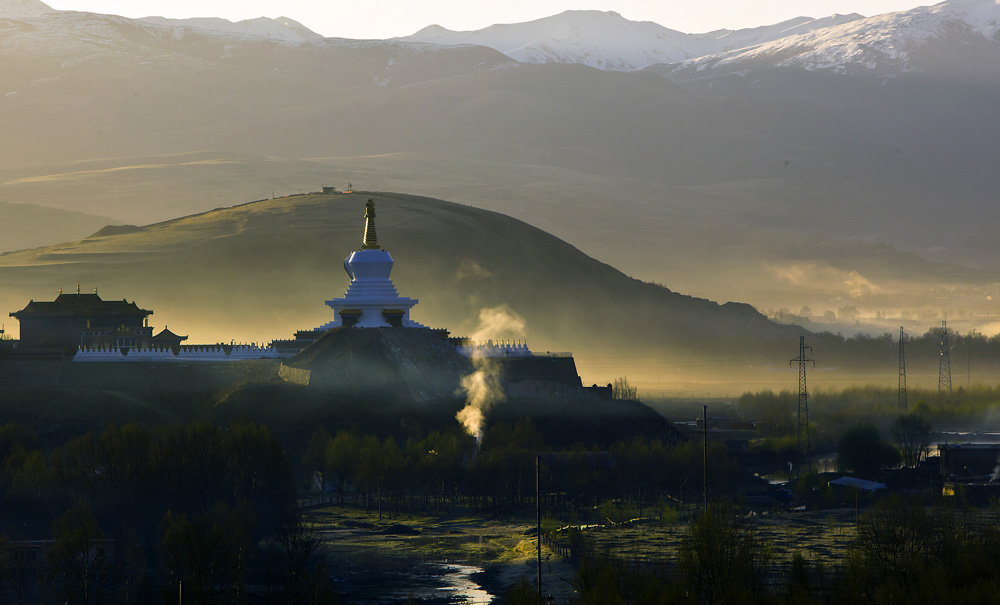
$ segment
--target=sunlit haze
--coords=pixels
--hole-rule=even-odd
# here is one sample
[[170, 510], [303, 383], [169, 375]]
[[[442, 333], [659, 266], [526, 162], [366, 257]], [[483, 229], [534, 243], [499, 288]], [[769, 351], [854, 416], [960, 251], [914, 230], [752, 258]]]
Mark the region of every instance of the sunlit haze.
[[513, 23], [534, 20], [569, 10], [601, 10], [618, 12], [625, 18], [636, 21], [653, 21], [665, 27], [689, 33], [699, 33], [723, 28], [734, 29], [771, 24], [801, 16], [817, 17], [855, 12], [867, 16], [887, 12], [905, 10], [926, 4], [907, 0], [829, 0], [802, 2], [789, 0], [754, 2], [742, 0], [717, 0], [705, 2], [651, 2], [647, 0], [629, 0], [613, 2], [587, 1], [570, 2], [551, 0], [543, 2], [521, 0], [487, 5], [449, 0], [422, 2], [387, 1], [356, 3], [324, 3], [301, 0], [278, 2], [262, 0], [215, 0], [205, 1], [179, 0], [168, 2], [152, 0], [59, 0], [48, 3], [52, 8], [114, 14], [129, 17], [162, 16], [171, 18], [220, 17], [235, 21], [260, 17], [288, 17], [325, 36], [351, 38], [384, 38], [409, 35], [428, 25], [437, 24], [453, 30], [475, 30], [497, 23]]

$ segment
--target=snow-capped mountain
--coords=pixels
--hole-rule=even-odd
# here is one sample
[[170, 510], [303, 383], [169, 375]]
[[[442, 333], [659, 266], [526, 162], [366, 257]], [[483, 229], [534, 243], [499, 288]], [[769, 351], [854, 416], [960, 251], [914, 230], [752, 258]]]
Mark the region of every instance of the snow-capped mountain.
[[153, 16], [140, 19], [151, 24], [181, 28], [191, 28], [211, 32], [232, 35], [257, 37], [294, 42], [322, 39], [322, 35], [314, 32], [295, 20], [285, 17], [281, 17], [274, 19], [263, 17], [235, 22], [220, 18], [167, 19], [163, 17]]
[[0, 0], [0, 18], [9, 19], [14, 19], [37, 16], [49, 13], [56, 12], [52, 8], [38, 0]]
[[567, 11], [557, 15], [524, 23], [494, 25], [477, 31], [455, 32], [437, 25], [429, 26], [401, 40], [447, 45], [471, 44], [490, 47], [518, 61], [530, 63], [579, 63], [606, 70], [629, 71], [655, 63], [672, 63], [703, 55], [712, 45], [711, 40], [669, 29], [651, 22], [632, 22], [613, 12], [591, 11]]
[[737, 30], [717, 30], [703, 35], [719, 42], [711, 52], [723, 52], [747, 47], [762, 43], [838, 25], [863, 18], [861, 14], [854, 13], [846, 15], [836, 14], [820, 19], [814, 19], [807, 17], [800, 17], [775, 24]]
[[129, 22], [151, 24], [160, 28], [175, 30], [177, 36], [183, 36], [185, 31], [197, 31], [204, 34], [219, 34], [227, 36], [262, 38], [287, 42], [303, 42], [324, 38], [291, 18], [281, 17], [274, 19], [263, 17], [235, 22], [217, 18], [170, 19], [154, 16], [135, 20], [113, 15], [101, 15], [93, 13], [70, 11], [58, 11], [38, 0], [0, 0], [0, 19], [15, 21], [37, 18], [57, 18], [81, 20], [101, 28], [109, 21], [121, 23]]
[[580, 63], [605, 70], [628, 71], [659, 63], [673, 63], [832, 26], [860, 19], [860, 15], [835, 15], [822, 19], [803, 17], [768, 26], [738, 30], [719, 30], [703, 34], [689, 34], [666, 28], [655, 23], [631, 21], [614, 12], [590, 11], [567, 11], [557, 15], [524, 23], [494, 25], [477, 31], [455, 32], [437, 25], [429, 26], [402, 40], [448, 45], [471, 44], [491, 47], [519, 61], [530, 63]]
[[784, 37], [749, 47], [693, 59], [671, 68], [668, 73], [717, 75], [721, 72], [738, 72], [750, 67], [796, 67], [810, 71], [827, 70], [837, 73], [864, 74], [889, 77], [903, 72], [923, 70], [921, 64], [914, 60], [914, 55], [931, 43], [967, 46], [982, 42], [996, 42], [1000, 23], [1000, 0], [948, 0], [937, 5], [858, 19], [817, 30]]

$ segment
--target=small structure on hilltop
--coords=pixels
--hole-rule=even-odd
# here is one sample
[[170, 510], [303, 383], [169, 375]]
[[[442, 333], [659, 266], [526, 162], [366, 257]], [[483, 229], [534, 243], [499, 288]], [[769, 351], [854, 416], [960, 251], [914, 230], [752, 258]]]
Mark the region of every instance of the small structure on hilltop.
[[20, 322], [20, 348], [74, 350], [80, 348], [148, 348], [153, 342], [153, 328], [148, 326], [148, 318], [153, 312], [137, 306], [135, 302], [102, 300], [95, 287], [94, 294], [81, 294], [78, 285], [76, 294], [65, 294], [61, 292], [53, 302], [30, 301], [24, 309], [9, 314]]

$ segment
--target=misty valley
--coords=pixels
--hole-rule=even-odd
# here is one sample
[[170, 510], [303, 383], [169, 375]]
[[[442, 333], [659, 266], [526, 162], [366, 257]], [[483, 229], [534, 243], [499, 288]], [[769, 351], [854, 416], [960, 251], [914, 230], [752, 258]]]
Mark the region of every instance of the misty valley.
[[387, 41], [328, 38], [291, 19], [137, 18], [52, 8], [39, 0], [0, 0], [0, 371], [0, 603], [461, 604], [789, 604], [995, 602], [1000, 586], [1000, 267], [997, 144], [1000, 139], [1000, 5], [997, 0], [957, 0], [876, 15], [841, 14], [690, 34], [608, 11], [570, 10], [534, 21], [457, 32], [435, 24]]

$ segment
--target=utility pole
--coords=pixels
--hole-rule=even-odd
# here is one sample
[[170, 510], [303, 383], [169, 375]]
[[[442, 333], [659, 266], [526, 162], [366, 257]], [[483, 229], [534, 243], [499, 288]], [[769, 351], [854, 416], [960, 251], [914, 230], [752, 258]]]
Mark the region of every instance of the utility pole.
[[540, 465], [541, 455], [536, 453], [536, 525], [537, 547], [537, 594], [540, 601], [542, 597], [542, 561], [541, 556], [542, 544], [541, 521], [540, 488]]
[[906, 384], [905, 361], [905, 347], [908, 343], [904, 329], [901, 325], [898, 345], [899, 353], [899, 367], [898, 390], [898, 402], [899, 410], [903, 413], [907, 412], [908, 406]]
[[807, 351], [811, 352], [812, 348], [806, 345], [804, 336], [800, 336], [799, 357], [790, 360], [790, 365], [797, 361], [799, 370], [798, 377], [798, 381], [799, 389], [798, 394], [797, 417], [796, 427], [797, 433], [797, 446], [799, 453], [802, 453], [801, 445], [802, 419], [803, 413], [805, 417], [806, 449], [804, 454], [808, 455], [810, 448], [807, 387], [806, 376], [806, 363], [812, 363], [815, 368], [815, 361], [805, 355]]
[[950, 349], [948, 337], [948, 330], [946, 321], [942, 321], [940, 340], [939, 373], [939, 381], [938, 388], [939, 396], [946, 391], [949, 395], [952, 391], [951, 373], [950, 356]]
[[704, 439], [703, 446], [703, 490], [704, 512], [708, 512], [708, 469], [707, 465], [708, 443], [707, 412], [707, 405], [703, 405], [703, 435]]

